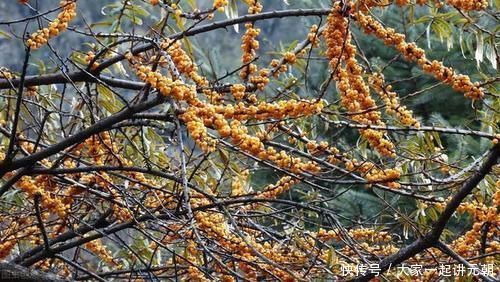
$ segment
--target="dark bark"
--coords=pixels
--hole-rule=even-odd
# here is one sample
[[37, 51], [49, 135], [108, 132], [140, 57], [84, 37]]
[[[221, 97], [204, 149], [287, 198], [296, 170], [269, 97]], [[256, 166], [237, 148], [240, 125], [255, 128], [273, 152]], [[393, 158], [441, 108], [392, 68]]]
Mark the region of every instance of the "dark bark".
[[[433, 246], [437, 246], [439, 243], [439, 239], [449, 220], [459, 206], [463, 201], [484, 178], [491, 170], [493, 166], [497, 164], [500, 153], [500, 145], [496, 144], [489, 152], [485, 160], [480, 167], [461, 187], [448, 203], [437, 221], [433, 224], [434, 228], [424, 236], [418, 239], [406, 247], [403, 248], [397, 253], [387, 257], [380, 262], [379, 265], [382, 272], [387, 270], [407, 260], [417, 254]], [[351, 281], [368, 281], [376, 275], [373, 273], [367, 273], [366, 275], [360, 276]]]
[[0, 281], [22, 281], [29, 282], [34, 281], [32, 282], [46, 281], [48, 282], [68, 281], [57, 276], [53, 274], [41, 272], [36, 270], [29, 269], [16, 264], [8, 263], [0, 263]]

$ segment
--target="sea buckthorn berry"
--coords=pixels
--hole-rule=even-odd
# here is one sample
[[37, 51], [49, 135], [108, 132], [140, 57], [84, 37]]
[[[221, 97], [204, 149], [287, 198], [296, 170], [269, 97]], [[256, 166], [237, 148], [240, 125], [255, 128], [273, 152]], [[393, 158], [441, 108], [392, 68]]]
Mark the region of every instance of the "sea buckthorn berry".
[[213, 7], [219, 11], [220, 12], [224, 12], [225, 9], [224, 9], [228, 4], [228, 0], [214, 0], [214, 2]]
[[246, 79], [248, 76], [257, 71], [256, 65], [250, 63], [255, 59], [256, 52], [259, 48], [259, 43], [256, 39], [260, 32], [260, 29], [255, 29], [252, 23], [245, 23], [246, 32], [242, 37], [242, 41], [241, 48], [243, 52], [242, 57], [242, 64], [248, 64], [248, 67], [244, 68], [240, 73], [240, 78]]
[[[337, 87], [341, 95], [341, 105], [347, 109], [352, 115], [353, 120], [362, 124], [371, 125], [384, 125], [380, 118], [381, 115], [379, 111], [375, 110], [376, 104], [370, 94], [369, 87], [366, 85], [362, 76], [363, 70], [356, 60], [356, 48], [351, 42], [351, 36], [348, 27], [348, 20], [343, 16], [342, 8], [339, 4], [335, 4], [327, 19], [327, 26], [323, 34], [326, 41], [327, 49], [327, 56], [330, 60], [330, 68], [336, 72], [334, 77], [337, 82]], [[386, 156], [395, 157], [394, 146], [390, 141], [386, 140], [382, 131], [369, 130], [360, 130], [361, 135], [368, 141], [370, 145], [378, 151], [381, 155]], [[340, 65], [341, 61], [345, 61], [345, 68]]]
[[259, 3], [258, 0], [252, 0], [248, 2], [252, 3], [249, 5], [248, 12], [250, 14], [257, 14], [261, 12], [263, 8], [262, 4]]
[[488, 0], [446, 0], [447, 4], [451, 5], [461, 10], [466, 11], [478, 10], [482, 10], [488, 7]]
[[307, 36], [307, 37], [313, 48], [315, 48], [319, 46], [319, 37], [320, 35], [318, 31], [318, 26], [316, 25], [312, 25]]
[[0, 259], [3, 259], [9, 255], [16, 245], [16, 244], [15, 240], [10, 240], [0, 243]]
[[418, 121], [412, 117], [412, 111], [407, 109], [406, 106], [402, 106], [399, 101], [398, 95], [395, 92], [391, 91], [391, 85], [385, 86], [384, 75], [380, 73], [375, 73], [370, 76], [369, 82], [376, 92], [382, 99], [386, 106], [386, 112], [397, 117], [401, 123], [407, 126], [413, 126], [418, 128], [420, 125]]
[[4, 67], [0, 67], [0, 78], [9, 80], [12, 79], [16, 78], [16, 75], [14, 74], [6, 68]]
[[[455, 73], [453, 69], [446, 67], [439, 61], [430, 61], [426, 58], [424, 50], [420, 48], [414, 43], [409, 43], [405, 42], [405, 36], [396, 32], [392, 29], [386, 28], [372, 17], [363, 13], [361, 10], [356, 13], [357, 22], [367, 34], [373, 34], [382, 40], [383, 40], [386, 45], [393, 45], [409, 61], [416, 61], [419, 66], [425, 71], [431, 74], [437, 79], [452, 86], [457, 91], [463, 92], [465, 97], [475, 100], [483, 98], [484, 94], [482, 89], [478, 85], [471, 82], [468, 76]], [[476, 1], [469, 1], [472, 3]]]
[[295, 54], [292, 52], [286, 52], [283, 57], [284, 57], [284, 59], [285, 63], [292, 64], [294, 64], [295, 63], [297, 59]]
[[32, 49], [37, 49], [41, 47], [48, 42], [49, 39], [54, 37], [63, 31], [67, 29], [69, 22], [76, 17], [76, 1], [72, 0], [60, 0], [60, 6], [62, 10], [54, 21], [49, 23], [48, 27], [37, 31], [30, 36], [26, 43]]
[[[182, 44], [178, 41], [167, 40], [160, 42], [160, 48], [168, 53], [178, 72], [185, 75], [189, 78], [195, 83], [197, 87], [204, 88], [209, 86], [208, 80], [204, 77], [198, 74], [198, 68], [187, 53], [182, 49]], [[202, 92], [213, 102], [218, 102], [221, 97], [216, 91], [206, 90]], [[163, 60], [168, 66], [167, 60]]]
[[233, 96], [236, 100], [241, 100], [245, 96], [245, 92], [246, 88], [243, 84], [235, 84], [230, 87], [230, 90]]
[[297, 180], [293, 179], [289, 176], [284, 176], [286, 177], [283, 177], [275, 184], [268, 185], [264, 190], [265, 191], [261, 192], [257, 195], [257, 198], [273, 199], [280, 195], [281, 194], [289, 190], [292, 186], [298, 182]]
[[409, 4], [410, 4], [410, 0], [395, 0], [395, 3], [399, 6], [405, 6]]
[[35, 97], [38, 93], [38, 86], [29, 86], [27, 87], [26, 88], [26, 96], [31, 97]]
[[92, 61], [92, 65], [90, 67], [91, 70], [94, 70], [99, 67], [99, 63], [98, 63], [94, 61], [95, 57], [95, 55], [92, 51], [88, 51], [85, 57], [85, 60], [89, 65]]
[[114, 264], [113, 256], [110, 254], [106, 247], [102, 244], [101, 240], [97, 239], [99, 240], [95, 240], [85, 243], [85, 248], [93, 253], [108, 264]]
[[500, 134], [496, 134], [492, 141], [493, 144], [496, 145], [500, 142]]

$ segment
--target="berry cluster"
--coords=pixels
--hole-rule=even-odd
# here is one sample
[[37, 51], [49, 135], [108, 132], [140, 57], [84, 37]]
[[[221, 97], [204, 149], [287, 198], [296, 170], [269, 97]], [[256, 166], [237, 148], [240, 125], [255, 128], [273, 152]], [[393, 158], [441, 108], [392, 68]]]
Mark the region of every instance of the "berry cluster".
[[124, 201], [122, 193], [121, 193], [115, 189], [111, 189], [110, 193], [114, 202], [111, 206], [111, 208], [115, 217], [117, 222], [126, 222], [132, 219], [133, 215], [132, 211], [128, 208], [128, 206]]
[[282, 73], [283, 73], [287, 71], [288, 69], [287, 65], [283, 63], [276, 59], [273, 59], [270, 64], [274, 71], [272, 72], [274, 77], [277, 78], [281, 72]]
[[318, 144], [315, 140], [309, 140], [304, 136], [296, 134], [289, 128], [282, 126], [281, 128], [292, 137], [292, 142], [296, 142], [298, 139], [306, 143], [306, 147], [311, 155], [326, 154], [326, 161], [332, 164], [343, 163], [347, 170], [354, 172], [360, 172], [362, 177], [363, 177], [370, 183], [381, 183], [386, 185], [391, 188], [396, 189], [400, 187], [399, 183], [395, 182], [395, 180], [399, 179], [401, 174], [399, 170], [390, 168], [386, 169], [378, 169], [375, 164], [367, 161], [359, 162], [358, 160], [350, 158], [346, 153], [340, 153], [339, 149], [329, 145], [327, 141], [323, 141]]
[[[33, 217], [28, 217], [20, 218], [16, 217], [16, 219], [9, 222], [6, 220], [3, 221], [3, 228], [0, 234], [0, 259], [3, 259], [9, 255], [20, 241], [21, 240], [25, 240], [30, 243], [37, 244], [41, 242], [41, 238], [36, 233], [39, 229], [33, 222], [34, 215]], [[48, 213], [42, 213], [41, 216], [45, 221], [48, 217]]]
[[130, 52], [125, 55], [134, 68], [138, 77], [143, 81], [148, 83], [154, 88], [158, 90], [162, 95], [166, 96], [170, 96], [178, 100], [183, 100], [192, 103], [196, 104], [198, 102], [196, 98], [196, 88], [191, 86], [186, 85], [185, 83], [180, 80], [173, 80], [170, 78], [165, 76], [159, 71], [153, 71], [151, 67], [143, 65], [137, 62]]
[[[266, 148], [259, 137], [249, 135], [247, 127], [238, 120], [247, 114], [240, 115], [239, 119], [233, 119], [230, 124], [226, 118], [235, 118], [234, 113], [230, 114], [229, 113], [223, 114], [217, 112], [214, 107], [205, 107], [196, 109], [192, 108], [187, 110], [181, 117], [184, 121], [188, 120], [187, 125], [191, 135], [198, 145], [206, 150], [213, 150], [216, 144], [215, 141], [207, 136], [206, 127], [213, 127], [217, 130], [221, 137], [230, 137], [233, 144], [237, 145], [241, 150], [257, 157], [263, 160], [268, 160], [274, 162], [280, 167], [288, 169], [293, 172], [298, 172], [307, 171], [314, 173], [319, 172], [319, 167], [315, 164], [311, 162], [304, 163], [298, 158], [293, 158], [283, 151], [278, 153], [274, 148]], [[193, 124], [190, 129], [190, 121], [196, 122], [196, 125]], [[203, 121], [198, 117], [204, 117]]]
[[53, 213], [58, 215], [60, 219], [61, 218], [65, 218], [69, 209], [69, 207], [57, 196], [52, 192], [56, 189], [55, 182], [50, 179], [52, 178], [41, 176], [34, 177], [28, 176], [23, 176], [17, 183], [17, 188], [26, 193], [29, 198], [33, 199], [36, 197], [40, 197], [40, 203], [41, 207], [46, 209]]
[[447, 4], [451, 5], [461, 10], [466, 11], [479, 10], [483, 10], [487, 8], [488, 6], [488, 0], [446, 0]]
[[[219, 103], [222, 97], [217, 92], [213, 91], [208, 88], [209, 82], [206, 78], [198, 74], [198, 66], [194, 63], [190, 57], [182, 48], [180, 41], [172, 41], [167, 39], [161, 42], [160, 48], [168, 53], [175, 67], [175, 70], [191, 79], [196, 85], [198, 87], [203, 89], [203, 93], [209, 98], [212, 103]], [[168, 61], [165, 57], [162, 61]]]
[[208, 80], [198, 74], [198, 68], [189, 56], [182, 48], [180, 41], [172, 41], [167, 39], [160, 43], [160, 48], [165, 51], [169, 54], [178, 72], [187, 76], [188, 77], [199, 86], [205, 87], [208, 86]]
[[419, 123], [412, 115], [412, 111], [407, 109], [407, 107], [400, 104], [398, 96], [392, 89], [392, 85], [385, 85], [384, 75], [380, 73], [374, 73], [369, 77], [369, 82], [376, 92], [382, 99], [386, 106], [386, 113], [393, 115], [395, 115], [402, 124], [408, 126], [420, 127]]
[[424, 50], [420, 48], [414, 43], [409, 43], [405, 42], [405, 35], [394, 32], [394, 29], [386, 28], [372, 17], [364, 14], [360, 10], [355, 15], [358, 23], [367, 34], [373, 34], [384, 41], [385, 45], [391, 45], [395, 46], [397, 50], [401, 52], [408, 61], [416, 61], [419, 66], [425, 71], [432, 74], [437, 79], [452, 86], [456, 90], [464, 93], [465, 96], [472, 99], [480, 99], [485, 95], [477, 83], [472, 83], [469, 77], [465, 75], [456, 74], [453, 69], [446, 67], [439, 61], [430, 61], [426, 58]]
[[2, 242], [0, 244], [0, 259], [2, 259], [6, 257], [11, 253], [14, 248], [16, 244], [16, 241], [13, 239], [9, 239], [8, 237], [6, 238], [2, 238]]
[[[389, 242], [392, 240], [392, 236], [387, 232], [381, 231], [377, 231], [373, 229], [367, 228], [361, 228], [357, 229], [352, 229], [347, 232], [348, 236], [358, 241], [381, 242]], [[320, 228], [316, 234], [316, 238], [321, 241], [324, 242], [332, 240], [338, 241], [342, 241], [342, 232], [339, 230], [327, 230]]]
[[292, 64], [291, 65], [295, 64], [297, 60], [296, 55], [292, 52], [286, 52], [283, 57], [284, 57], [284, 62], [288, 64]]
[[[351, 36], [348, 27], [348, 21], [343, 14], [342, 8], [339, 4], [335, 4], [327, 20], [327, 27], [323, 34], [326, 40], [327, 48], [327, 56], [330, 61], [330, 67], [336, 73], [335, 77], [341, 96], [341, 105], [345, 107], [352, 115], [352, 119], [362, 124], [372, 125], [383, 125], [380, 119], [380, 112], [374, 109], [376, 105], [370, 94], [369, 88], [365, 83], [362, 76], [363, 70], [355, 58], [356, 48], [351, 42]], [[360, 130], [361, 135], [366, 138], [370, 145], [374, 148], [381, 154], [385, 156], [394, 156], [394, 146], [391, 142], [384, 138], [384, 132], [371, 129]], [[343, 61], [345, 62], [345, 67], [340, 66]]]
[[[259, 243], [255, 236], [247, 236], [247, 238], [243, 239], [233, 234], [229, 234], [227, 237], [221, 238], [217, 238], [220, 244], [226, 249], [231, 251], [235, 257], [239, 258], [238, 269], [242, 271], [247, 279], [254, 281], [259, 272], [256, 268], [254, 263], [259, 259], [255, 254], [257, 252], [263, 256], [279, 264], [283, 263], [287, 263], [300, 265], [306, 263], [307, 259], [307, 255], [303, 252], [295, 248], [286, 247], [282, 247], [277, 244], [272, 244], [268, 242]], [[260, 272], [266, 276], [277, 277], [281, 280], [286, 281], [294, 281], [293, 277], [290, 276], [291, 274], [273, 266], [268, 264], [260, 264], [258, 267], [265, 271]], [[251, 230], [248, 230], [250, 234], [255, 233]]]
[[187, 241], [187, 245], [185, 251], [185, 256], [186, 260], [191, 262], [187, 268], [186, 276], [188, 281], [206, 282], [211, 281], [204, 277], [205, 276], [198, 266], [192, 262], [197, 262], [200, 254], [200, 252], [197, 248], [197, 246], [196, 242], [190, 239]]
[[89, 65], [90, 70], [94, 70], [98, 68], [100, 64], [95, 61], [95, 56], [94, 52], [90, 51], [85, 55], [85, 59], [86, 63], [90, 65], [90, 67]]
[[[456, 252], [462, 256], [471, 257], [480, 255], [483, 243], [480, 243], [485, 239], [489, 241], [487, 245], [484, 246], [486, 253], [492, 253], [500, 251], [500, 243], [493, 238], [498, 238], [500, 232], [498, 228], [500, 225], [500, 217], [499, 213], [500, 201], [500, 190], [497, 189], [495, 193], [492, 196], [492, 204], [488, 205], [478, 200], [474, 200], [470, 202], [463, 202], [457, 209], [458, 214], [468, 213], [472, 218], [472, 228], [463, 235], [452, 242], [451, 246]], [[491, 264], [495, 259], [490, 258], [486, 260]], [[500, 182], [497, 181], [496, 186], [500, 188]], [[489, 226], [489, 229], [484, 229], [485, 225]]]
[[259, 70], [257, 75], [252, 75], [248, 78], [250, 78], [250, 82], [254, 84], [258, 89], [262, 91], [269, 82], [270, 80], [269, 78], [270, 74], [270, 70], [266, 68], [262, 68], [264, 69]]
[[[491, 198], [491, 203], [486, 204], [486, 198], [482, 196], [474, 196], [473, 200], [469, 202], [462, 202], [455, 212], [460, 215], [467, 213], [472, 220], [472, 228], [464, 234], [451, 242], [450, 247], [459, 255], [467, 257], [472, 257], [480, 255], [483, 253], [494, 253], [500, 251], [500, 244], [496, 239], [500, 234], [499, 228], [500, 224], [500, 217], [499, 213], [500, 203], [500, 181], [497, 181], [494, 185], [496, 189]], [[446, 205], [446, 202], [433, 204], [438, 211], [443, 211]], [[494, 257], [486, 257], [484, 263], [494, 263]], [[448, 203], [451, 199], [451, 196], [447, 201]]]
[[4, 67], [0, 67], [0, 78], [9, 80], [17, 78], [15, 77], [17, 76], [6, 68]]
[[311, 155], [315, 155], [321, 152], [327, 151], [329, 149], [329, 145], [328, 142], [324, 141], [321, 141], [319, 144], [314, 140], [310, 141], [309, 140], [306, 144], [306, 147]]
[[228, 4], [228, 0], [214, 0], [213, 6], [215, 10], [216, 9], [220, 12], [224, 12], [225, 8]]
[[245, 85], [241, 84], [235, 84], [230, 87], [230, 91], [234, 98], [238, 101], [244, 98], [246, 89]]
[[399, 179], [401, 176], [401, 172], [397, 169], [381, 169], [376, 167], [374, 163], [368, 162], [359, 162], [355, 159], [350, 160], [346, 160], [345, 163], [346, 168], [350, 171], [356, 171], [361, 172], [366, 180], [370, 183], [381, 183], [385, 184], [391, 188], [396, 189], [400, 187], [400, 184], [394, 181]]
[[[203, 230], [208, 233], [212, 236], [216, 237], [218, 236], [225, 237], [229, 235], [229, 231], [225, 222], [224, 216], [222, 214], [213, 212], [197, 212], [195, 215], [195, 219], [197, 223], [197, 227]], [[199, 203], [197, 204], [204, 205]]]
[[[216, 145], [216, 141], [208, 136], [207, 127], [212, 127], [217, 130], [219, 134], [222, 138], [231, 137], [233, 143], [239, 147], [244, 151], [263, 159], [277, 160], [280, 158], [272, 157], [272, 148], [265, 150], [262, 141], [257, 137], [249, 135], [246, 127], [240, 121], [251, 119], [264, 120], [273, 118], [280, 119], [288, 117], [291, 118], [313, 115], [321, 112], [323, 105], [322, 101], [317, 102], [289, 100], [290, 101], [280, 101], [276, 103], [268, 103], [262, 102], [256, 106], [246, 106], [241, 102], [236, 105], [206, 105], [188, 108], [180, 117], [186, 124], [191, 136], [195, 141], [206, 153], [214, 150]], [[301, 162], [293, 165], [295, 169], [300, 170]], [[286, 161], [281, 164], [286, 167], [291, 163]], [[228, 119], [234, 119], [230, 123]]]
[[324, 106], [324, 102], [321, 100], [317, 102], [308, 100], [299, 100], [292, 99], [288, 100], [281, 100], [274, 103], [260, 102], [256, 105], [247, 106], [241, 102], [235, 105], [218, 105], [211, 107], [206, 107], [200, 111], [208, 113], [212, 111], [215, 113], [223, 115], [227, 119], [247, 120], [251, 119], [262, 120], [272, 119], [295, 118], [315, 115], [321, 112]]
[[[259, 43], [256, 39], [260, 33], [260, 29], [254, 27], [254, 23], [245, 23], [245, 29], [246, 29], [245, 33], [242, 37], [242, 42], [241, 46], [242, 52], [242, 64], [249, 65], [240, 72], [240, 77], [246, 81], [253, 73], [257, 72], [257, 66], [251, 62], [255, 59], [256, 52], [259, 48]], [[248, 12], [250, 14], [259, 14], [262, 10], [262, 6], [257, 0], [248, 2], [246, 3], [249, 5]]]
[[318, 26], [316, 25], [312, 25], [307, 36], [307, 37], [313, 48], [315, 48], [319, 46], [319, 37], [320, 35], [318, 31]]
[[260, 190], [258, 194], [255, 198], [275, 199], [280, 195], [288, 191], [293, 185], [298, 183], [299, 181], [289, 176], [285, 176], [281, 178], [280, 178], [276, 184], [271, 184], [266, 187], [261, 193]]
[[[357, 3], [359, 4], [359, 8], [361, 11], [366, 12], [370, 9], [374, 7], [380, 7], [385, 8], [383, 7], [389, 6], [390, 2], [386, 1], [374, 0], [359, 0]], [[395, 0], [394, 3], [399, 6], [401, 7], [405, 6], [410, 5], [413, 3], [409, 0]], [[443, 4], [440, 0], [432, 0], [433, 3], [435, 8], [440, 8], [444, 5]], [[428, 0], [417, 0], [414, 2], [418, 5], [422, 6], [427, 4]], [[471, 1], [469, 2], [473, 2], [475, 1]]]
[[249, 0], [251, 1], [247, 1], [247, 3], [250, 2], [248, 10], [249, 15], [250, 14], [257, 14], [261, 12], [263, 8], [262, 4], [257, 1], [259, 0]]
[[255, 40], [260, 33], [260, 29], [254, 27], [253, 23], [246, 23], [245, 26], [246, 30], [244, 35], [242, 37], [242, 42], [241, 46], [242, 52], [242, 63], [249, 66], [245, 68], [240, 72], [240, 77], [243, 79], [247, 79], [249, 75], [254, 74], [257, 70], [257, 66], [251, 62], [255, 59], [256, 52], [259, 48], [259, 41]]
[[69, 23], [72, 19], [76, 17], [76, 2], [73, 0], [63, 0], [59, 3], [62, 10], [54, 21], [49, 23], [48, 27], [40, 30], [32, 34], [27, 41], [27, 45], [32, 49], [37, 49], [47, 43], [49, 39], [56, 36], [67, 28]]
[[114, 264], [113, 256], [110, 254], [106, 247], [102, 244], [101, 240], [98, 239], [85, 243], [85, 248], [96, 255], [101, 259], [107, 263], [110, 264]]
[[249, 170], [244, 170], [236, 176], [233, 177], [231, 185], [231, 196], [241, 196], [247, 194], [246, 189], [247, 191], [246, 187], [248, 182]]
[[[187, 129], [189, 132], [191, 137], [201, 149], [205, 152], [211, 152], [215, 151], [217, 143], [216, 141], [208, 136], [207, 128], [204, 123], [202, 119], [198, 117], [195, 110], [188, 110], [180, 117], [186, 124]], [[223, 136], [223, 137], [227, 136], [228, 132]]]

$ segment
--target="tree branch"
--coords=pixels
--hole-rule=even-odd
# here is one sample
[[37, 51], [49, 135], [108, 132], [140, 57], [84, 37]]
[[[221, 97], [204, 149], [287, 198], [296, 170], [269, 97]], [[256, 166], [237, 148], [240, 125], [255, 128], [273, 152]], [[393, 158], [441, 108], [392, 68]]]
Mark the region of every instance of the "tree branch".
[[344, 121], [334, 121], [324, 118], [323, 120], [331, 124], [338, 126], [343, 126], [351, 128], [364, 129], [370, 129], [390, 131], [413, 132], [419, 132], [423, 131], [434, 132], [438, 132], [448, 134], [468, 135], [473, 136], [481, 137], [491, 139], [495, 139], [495, 134], [492, 134], [480, 131], [470, 130], [455, 128], [450, 128], [430, 126], [412, 127], [406, 126], [402, 127], [390, 126], [386, 126], [368, 125], [352, 123]]
[[47, 148], [33, 154], [11, 162], [4, 162], [0, 163], [0, 178], [8, 172], [36, 163], [36, 162], [55, 154], [71, 146], [79, 143], [83, 141], [87, 138], [104, 130], [119, 122], [129, 118], [134, 114], [144, 111], [162, 103], [166, 99], [162, 96], [158, 96], [153, 100], [127, 107], [121, 111], [109, 117], [98, 121], [94, 124], [67, 138]]
[[6, 155], [5, 161], [10, 161], [15, 155], [14, 151], [14, 147], [16, 139], [18, 122], [19, 122], [19, 117], [21, 109], [22, 100], [22, 96], [24, 88], [25, 79], [29, 61], [30, 55], [30, 49], [26, 47], [25, 56], [21, 77], [19, 81], [17, 98], [16, 101], [14, 116], [9, 143]]
[[[220, 21], [190, 29], [186, 31], [173, 34], [168, 37], [172, 39], [178, 39], [238, 24], [246, 22], [285, 17], [312, 16], [323, 16], [328, 15], [330, 9], [294, 9], [292, 10], [273, 11], [252, 15], [247, 15], [237, 18]], [[77, 71], [66, 75], [60, 74], [38, 75], [26, 77], [25, 86], [32, 86], [47, 85], [71, 82], [96, 82], [97, 78], [83, 71]], [[111, 86], [132, 89], [142, 88], [142, 83], [135, 82], [102, 76], [97, 75], [97, 77]], [[120, 61], [125, 59], [124, 55], [120, 54], [113, 57], [101, 63], [96, 70], [97, 73]], [[20, 82], [19, 78], [10, 80], [4, 79], [0, 79], [0, 89], [9, 89], [13, 86], [18, 86]], [[155, 44], [149, 43], [130, 50], [134, 54], [142, 53], [154, 48]]]
[[[478, 267], [471, 264], [466, 260], [455, 252], [445, 244], [439, 241], [436, 243], [436, 247], [437, 247], [444, 253], [445, 253], [458, 262], [464, 265], [468, 268], [471, 269], [476, 268]], [[479, 275], [484, 281], [490, 282], [494, 282], [496, 280], [484, 274], [480, 271], [479, 272], [478, 271]]]
[[68, 281], [53, 274], [49, 273], [45, 273], [35, 270], [29, 269], [19, 265], [11, 263], [0, 263], [0, 280], [5, 281], [14, 281], [37, 282], [53, 282], [51, 281], [57, 282]]
[[[380, 262], [379, 265], [382, 272], [386, 271], [389, 268], [399, 264], [430, 247], [434, 246], [438, 242], [440, 237], [450, 218], [462, 202], [484, 178], [491, 170], [493, 166], [497, 164], [500, 153], [500, 145], [496, 144], [489, 152], [486, 159], [478, 170], [465, 182], [457, 193], [453, 197], [447, 205], [437, 221], [433, 224], [434, 228], [424, 236], [418, 239], [406, 247], [397, 252], [397, 253], [387, 257]], [[351, 281], [368, 281], [376, 275], [373, 273], [367, 273], [366, 275], [360, 276]]]

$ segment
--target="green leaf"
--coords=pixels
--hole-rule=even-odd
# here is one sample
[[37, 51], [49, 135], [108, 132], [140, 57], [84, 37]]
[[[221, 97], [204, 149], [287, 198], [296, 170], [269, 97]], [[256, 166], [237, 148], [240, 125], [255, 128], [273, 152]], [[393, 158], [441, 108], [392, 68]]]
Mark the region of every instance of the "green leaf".
[[127, 6], [127, 9], [131, 11], [134, 14], [138, 16], [146, 17], [150, 16], [150, 13], [146, 10], [140, 6], [136, 5], [130, 5], [132, 6]]
[[3, 38], [11, 39], [10, 33], [9, 35], [7, 32], [6, 32], [0, 29], [0, 37], [5, 37]]
[[[233, 19], [238, 17], [238, 8], [236, 2], [236, 0], [231, 0], [231, 3], [226, 7], [225, 12], [227, 18], [229, 19]], [[239, 31], [239, 26], [238, 24], [234, 24], [233, 27], [238, 34]]]
[[102, 22], [98, 22], [90, 24], [90, 27], [97, 27], [101, 26], [105, 27], [110, 26], [114, 23], [111, 21], [100, 21]]
[[125, 11], [124, 14], [126, 17], [130, 19], [133, 23], [137, 25], [141, 25], [143, 24], [143, 20], [139, 17], [132, 13]]
[[329, 249], [327, 255], [327, 266], [331, 268], [335, 263], [336, 265], [337, 259], [337, 255], [336, 257], [335, 249], [331, 246], [329, 246]]
[[423, 16], [418, 19], [417, 18], [414, 22], [413, 20], [413, 24], [417, 24], [429, 22], [432, 20], [432, 17], [427, 15], [425, 16]]
[[124, 106], [122, 102], [116, 99], [115, 95], [110, 89], [103, 85], [99, 84], [97, 87], [97, 90], [99, 94], [99, 102], [107, 111], [111, 113], [115, 113], [122, 109], [123, 107]]
[[70, 59], [74, 62], [80, 65], [85, 66], [87, 65], [87, 63], [85, 59], [85, 55], [79, 52], [74, 52], [70, 55]]

